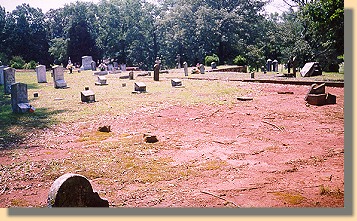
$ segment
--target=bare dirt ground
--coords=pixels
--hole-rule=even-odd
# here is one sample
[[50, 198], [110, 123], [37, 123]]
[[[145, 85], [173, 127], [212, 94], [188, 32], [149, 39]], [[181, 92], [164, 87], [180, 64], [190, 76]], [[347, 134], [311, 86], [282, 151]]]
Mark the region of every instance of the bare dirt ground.
[[[344, 207], [344, 88], [326, 87], [326, 92], [336, 95], [338, 104], [321, 106], [306, 105], [304, 98], [310, 86], [238, 82], [234, 82], [235, 86], [252, 91], [253, 100], [249, 101], [236, 100], [230, 105], [209, 104], [183, 105], [164, 105], [159, 108], [143, 108], [124, 115], [104, 115], [95, 120], [72, 123], [65, 123], [36, 132], [36, 136], [31, 136], [14, 150], [1, 150], [0, 157], [2, 177], [0, 189], [0, 207], [46, 207], [49, 188], [57, 177], [68, 172], [85, 175], [102, 198], [108, 199], [111, 207], [242, 207], [246, 208], [275, 207]], [[151, 144], [144, 143], [143, 134], [157, 135], [159, 142]], [[107, 135], [98, 134], [97, 127], [110, 124], [112, 132]], [[90, 162], [90, 166], [72, 166], [81, 162]], [[294, 92], [284, 94], [277, 92]]]

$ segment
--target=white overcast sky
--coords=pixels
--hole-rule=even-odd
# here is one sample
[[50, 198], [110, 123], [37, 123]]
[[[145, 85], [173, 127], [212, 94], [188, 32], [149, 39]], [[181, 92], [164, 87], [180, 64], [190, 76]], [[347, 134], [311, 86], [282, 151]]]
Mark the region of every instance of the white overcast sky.
[[[16, 6], [26, 3], [35, 8], [41, 8], [44, 13], [48, 11], [49, 9], [54, 8], [54, 9], [62, 7], [66, 4], [73, 3], [71, 2], [75, 2], [78, 0], [0, 0], [0, 5], [5, 8], [6, 11], [10, 11], [10, 12], [16, 8]], [[280, 13], [288, 8], [286, 4], [281, 0], [273, 0], [271, 4], [265, 8], [270, 12], [276, 12]], [[79, 1], [84, 1], [97, 3], [101, 0], [81, 0]]]

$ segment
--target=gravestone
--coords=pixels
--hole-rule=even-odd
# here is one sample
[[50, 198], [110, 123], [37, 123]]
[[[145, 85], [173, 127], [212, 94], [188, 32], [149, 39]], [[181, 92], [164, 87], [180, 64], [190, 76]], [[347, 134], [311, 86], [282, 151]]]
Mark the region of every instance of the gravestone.
[[91, 90], [88, 89], [90, 88], [85, 88], [85, 90], [83, 91], [81, 91], [81, 101], [84, 102], [95, 102], [95, 95], [93, 91]]
[[306, 63], [302, 69], [301, 68], [300, 74], [302, 77], [306, 77], [322, 75], [322, 71], [320, 66], [319, 63], [320, 62], [310, 62]]
[[171, 80], [172, 87], [181, 87], [182, 85], [182, 83], [180, 79], [175, 78]]
[[205, 73], [205, 68], [203, 64], [200, 64], [199, 69], [200, 69], [200, 73], [203, 74]]
[[6, 69], [6, 66], [1, 65], [0, 68], [0, 85], [4, 85], [4, 76], [3, 71], [5, 67]]
[[113, 64], [108, 64], [107, 69], [108, 67], [108, 71], [112, 71], [110, 72], [114, 71], [114, 67]]
[[31, 107], [28, 100], [28, 95], [27, 84], [21, 83], [16, 83], [11, 85], [11, 101], [12, 109], [13, 113], [24, 113], [29, 112], [29, 111]]
[[270, 59], [268, 59], [266, 63], [267, 68], [267, 72], [271, 72], [272, 70], [271, 66], [272, 68], [272, 60]]
[[39, 65], [35, 67], [37, 68], [36, 69], [37, 79], [38, 83], [45, 83], [47, 82], [46, 75], [46, 66], [44, 65]]
[[109, 207], [108, 200], [100, 198], [98, 193], [94, 191], [88, 179], [82, 175], [74, 174], [65, 174], [55, 180], [50, 189], [47, 200], [47, 204], [49, 208], [56, 207]]
[[138, 93], [139, 91], [139, 93], [146, 92], [146, 85], [142, 82], [135, 82], [134, 87], [134, 92]]
[[134, 73], [135, 72], [131, 71], [129, 73], [129, 80], [134, 80]]
[[97, 76], [97, 82], [95, 82], [95, 85], [107, 85], [107, 78], [104, 76]]
[[122, 71], [126, 71], [126, 64], [120, 64], [120, 70]]
[[184, 66], [184, 70], [185, 76], [188, 76], [188, 66], [187, 62], [185, 62], [183, 64]]
[[159, 64], [155, 64], [154, 67], [154, 81], [159, 81], [159, 73], [160, 65]]
[[57, 88], [66, 88], [67, 86], [67, 84], [65, 80], [64, 79], [64, 74], [63, 67], [59, 66], [60, 65], [56, 65], [52, 67], [52, 75], [54, 83], [54, 87]]
[[82, 66], [79, 68], [82, 70], [92, 70], [92, 56], [82, 56]]
[[279, 61], [276, 60], [272, 61], [272, 70], [273, 72], [277, 72], [278, 70], [278, 62]]
[[158, 66], [159, 71], [161, 68], [161, 61], [159, 57], [156, 57], [155, 64], [159, 65]]
[[118, 66], [118, 62], [113, 62], [114, 69], [117, 70], [118, 70], [119, 64]]
[[91, 63], [91, 69], [92, 71], [96, 71], [96, 63], [97, 62], [93, 61]]
[[216, 62], [212, 62], [211, 65], [212, 70], [213, 69], [217, 69], [217, 66]]
[[15, 73], [16, 69], [9, 67], [5, 68], [4, 68], [3, 72], [4, 76], [4, 94], [11, 94], [11, 85], [15, 83]]
[[296, 71], [297, 65], [297, 61], [296, 57], [293, 57], [292, 61], [292, 65], [293, 77], [296, 77]]

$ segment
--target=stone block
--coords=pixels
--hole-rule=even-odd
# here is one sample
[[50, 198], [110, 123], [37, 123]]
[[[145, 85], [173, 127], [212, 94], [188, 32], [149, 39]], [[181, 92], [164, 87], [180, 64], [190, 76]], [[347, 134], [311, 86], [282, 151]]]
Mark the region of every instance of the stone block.
[[82, 91], [81, 94], [81, 101], [84, 102], [95, 102], [95, 95], [93, 91], [91, 90], [84, 90], [86, 91]]
[[182, 85], [182, 83], [180, 79], [174, 78], [176, 79], [172, 79], [171, 82], [172, 87], [181, 87]]
[[134, 87], [134, 91], [137, 92], [146, 92], [146, 85], [142, 82], [135, 82]]

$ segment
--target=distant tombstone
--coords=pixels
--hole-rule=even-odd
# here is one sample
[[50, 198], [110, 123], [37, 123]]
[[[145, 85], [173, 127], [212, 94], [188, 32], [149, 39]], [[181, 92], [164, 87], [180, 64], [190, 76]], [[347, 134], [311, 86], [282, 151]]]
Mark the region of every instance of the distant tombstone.
[[95, 82], [95, 85], [107, 85], [107, 78], [104, 76], [99, 75], [97, 78], [97, 82]]
[[87, 102], [87, 103], [91, 102], [95, 102], [95, 95], [93, 91], [91, 90], [88, 89], [90, 88], [87, 88], [83, 91], [81, 91], [81, 101], [83, 102]]
[[180, 69], [181, 67], [181, 58], [180, 54], [178, 54], [176, 59], [177, 63], [177, 68]]
[[182, 85], [182, 81], [179, 79], [175, 78], [171, 80], [172, 87], [181, 87]]
[[92, 61], [92, 56], [82, 56], [82, 65], [80, 69], [83, 70], [92, 70], [92, 64], [91, 66], [93, 59]]
[[134, 73], [135, 72], [131, 71], [129, 73], [129, 80], [134, 80]]
[[94, 191], [88, 179], [81, 175], [75, 174], [65, 174], [55, 180], [50, 189], [47, 200], [47, 204], [49, 208], [56, 207], [109, 207], [108, 200], [100, 198], [98, 193]]
[[309, 62], [307, 63], [306, 63], [302, 69], [301, 68], [300, 74], [302, 77], [306, 77], [322, 75], [322, 71], [320, 66], [318, 62]]
[[297, 65], [297, 61], [296, 57], [293, 57], [292, 62], [292, 66], [293, 76], [296, 77], [296, 71]]
[[91, 69], [92, 71], [96, 71], [96, 67], [97, 69], [96, 64], [96, 63], [97, 62], [93, 61], [91, 63]]
[[200, 69], [200, 73], [203, 74], [205, 73], [205, 68], [203, 64], [200, 64], [199, 69]]
[[185, 76], [188, 76], [188, 66], [187, 62], [185, 62], [183, 63]]
[[273, 61], [272, 62], [272, 71], [274, 72], [278, 72], [278, 62], [279, 61], [275, 60]]
[[118, 70], [119, 65], [118, 64], [117, 62], [113, 62], [114, 69], [117, 70]]
[[114, 67], [113, 64], [108, 64], [107, 69], [108, 67], [108, 71], [114, 71]]
[[216, 62], [212, 62], [211, 65], [212, 70], [213, 69], [217, 69], [217, 66]]
[[159, 68], [160, 68], [159, 64], [155, 64], [154, 67], [154, 81], [159, 81]]
[[56, 65], [52, 67], [52, 75], [54, 83], [54, 87], [57, 88], [66, 88], [67, 86], [67, 84], [65, 80], [64, 79], [64, 74], [63, 67]]
[[5, 67], [6, 69], [6, 66], [1, 65], [0, 68], [0, 85], [4, 85], [4, 76], [3, 71]]
[[3, 72], [4, 76], [4, 94], [11, 94], [11, 85], [15, 83], [15, 73], [16, 69], [9, 67], [5, 68], [4, 68]]
[[27, 84], [21, 83], [16, 83], [11, 85], [11, 101], [12, 109], [13, 113], [24, 113], [29, 112], [29, 111], [31, 107], [29, 103], [28, 98]]
[[120, 70], [122, 71], [126, 71], [126, 64], [120, 64]]
[[36, 69], [37, 79], [38, 83], [45, 83], [47, 82], [46, 75], [46, 66], [44, 65], [39, 65], [35, 67], [37, 68]]
[[159, 71], [161, 68], [161, 61], [159, 57], [156, 57], [155, 64], [159, 65], [158, 66]]
[[146, 85], [142, 82], [135, 82], [134, 87], [134, 92], [146, 92]]
[[266, 63], [267, 68], [267, 72], [271, 72], [272, 70], [272, 60], [270, 59], [268, 59]]

